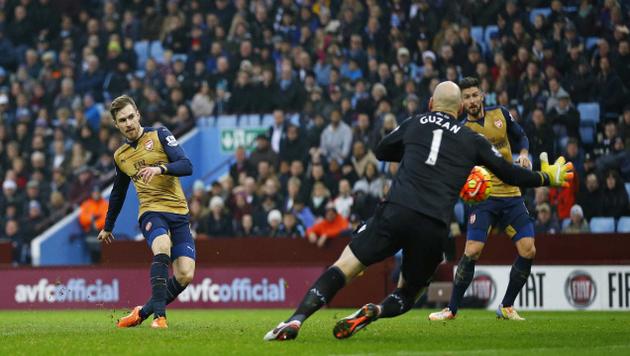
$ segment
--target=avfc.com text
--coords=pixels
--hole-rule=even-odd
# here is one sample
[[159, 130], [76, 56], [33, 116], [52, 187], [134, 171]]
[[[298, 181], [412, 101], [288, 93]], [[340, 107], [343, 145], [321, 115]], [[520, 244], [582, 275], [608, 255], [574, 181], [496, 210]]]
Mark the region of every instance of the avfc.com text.
[[258, 283], [253, 283], [250, 278], [235, 278], [231, 284], [227, 283], [213, 283], [212, 279], [208, 278], [204, 278], [199, 284], [191, 284], [178, 296], [178, 300], [183, 303], [194, 302], [207, 302], [218, 303], [241, 302], [281, 302], [285, 301], [285, 279], [279, 278], [277, 282], [271, 282], [264, 278]]

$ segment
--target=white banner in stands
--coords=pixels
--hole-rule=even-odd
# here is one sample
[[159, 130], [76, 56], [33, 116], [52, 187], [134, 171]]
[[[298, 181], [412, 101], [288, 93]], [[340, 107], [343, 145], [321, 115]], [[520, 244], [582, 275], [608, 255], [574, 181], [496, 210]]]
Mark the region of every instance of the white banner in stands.
[[[515, 307], [520, 310], [630, 310], [630, 266], [615, 265], [595, 266], [580, 265], [564, 266], [541, 266], [532, 266], [531, 275], [515, 301]], [[501, 302], [509, 281], [510, 266], [499, 266], [477, 265], [474, 279], [466, 293], [465, 297], [474, 297], [488, 309], [496, 309]]]

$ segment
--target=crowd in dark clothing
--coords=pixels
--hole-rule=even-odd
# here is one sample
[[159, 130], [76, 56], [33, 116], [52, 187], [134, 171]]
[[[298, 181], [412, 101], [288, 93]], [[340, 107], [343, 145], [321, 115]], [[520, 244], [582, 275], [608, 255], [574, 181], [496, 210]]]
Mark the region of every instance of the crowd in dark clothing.
[[[508, 0], [504, 1], [352, 0], [218, 0], [214, 1], [152, 0], [92, 0], [79, 2], [66, 0], [14, 0], [0, 3], [0, 170], [3, 186], [0, 208], [2, 238], [20, 246], [17, 260], [27, 264], [28, 245], [45, 224], [30, 224], [66, 213], [81, 202], [94, 184], [102, 184], [113, 171], [112, 153], [121, 143], [106, 109], [113, 97], [125, 93], [136, 99], [145, 126], [163, 125], [178, 133], [194, 126], [196, 118], [221, 114], [278, 113], [274, 126], [251, 155], [242, 154], [230, 175], [232, 183], [216, 183], [199, 209], [213, 221], [200, 223], [200, 230], [209, 235], [268, 233], [270, 210], [288, 213], [298, 201], [316, 216], [325, 216], [327, 201], [337, 201], [343, 180], [354, 202], [342, 215], [351, 220], [365, 219], [386, 190], [397, 166], [374, 161], [372, 150], [381, 138], [408, 116], [425, 111], [433, 88], [442, 80], [458, 81], [464, 76], [478, 76], [488, 105], [502, 105], [509, 109], [528, 135], [536, 169], [538, 153], [564, 154], [577, 165], [575, 188], [548, 192], [553, 219], [563, 219], [577, 200], [594, 215], [628, 215], [627, 201], [616, 201], [630, 177], [630, 107], [624, 106], [630, 80], [629, 9], [627, 2], [612, 0]], [[596, 102], [601, 112], [592, 132], [585, 131], [577, 103]], [[223, 209], [210, 211], [210, 196], [222, 196]], [[600, 184], [592, 191], [584, 184], [592, 173]], [[299, 125], [290, 125], [284, 114], [299, 113]], [[289, 197], [289, 182], [299, 188], [296, 197]], [[530, 17], [534, 8], [549, 8], [547, 13]], [[296, 224], [308, 225], [299, 215]]]

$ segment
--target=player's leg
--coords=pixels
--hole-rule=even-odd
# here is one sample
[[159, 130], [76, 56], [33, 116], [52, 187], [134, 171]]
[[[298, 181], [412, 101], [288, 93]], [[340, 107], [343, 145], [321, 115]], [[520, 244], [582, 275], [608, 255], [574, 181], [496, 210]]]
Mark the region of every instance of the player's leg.
[[337, 261], [321, 275], [309, 289], [292, 315], [285, 321], [280, 323], [277, 327], [270, 331], [265, 335], [264, 340], [268, 341], [277, 340], [290, 340], [296, 338], [302, 323], [310, 316], [332, 300], [338, 291], [348, 282], [366, 268], [357, 258], [347, 245]]
[[497, 316], [501, 318], [513, 320], [523, 320], [513, 307], [514, 302], [519, 292], [520, 292], [530, 276], [532, 263], [536, 253], [534, 234], [534, 228], [531, 219], [521, 198], [518, 198], [512, 206], [510, 210], [510, 225], [507, 226], [506, 231], [512, 238], [516, 246], [518, 254], [512, 266], [510, 273], [510, 278], [507, 289], [501, 304], [497, 311]]
[[454, 318], [465, 293], [472, 281], [474, 276], [476, 262], [480, 257], [488, 237], [488, 233], [496, 218], [492, 211], [496, 203], [492, 200], [489, 200], [476, 207], [469, 217], [467, 229], [467, 239], [464, 252], [458, 264], [454, 278], [451, 297], [448, 306], [442, 310], [429, 315], [429, 320], [439, 321], [442, 320], [449, 320]]
[[367, 304], [351, 315], [338, 321], [333, 330], [333, 335], [338, 339], [346, 338], [351, 336], [379, 318], [391, 318], [405, 313], [411, 309], [426, 289], [435, 270], [442, 260], [442, 242], [441, 237], [449, 234], [446, 225], [441, 222], [402, 208], [395, 233], [401, 237], [400, 241], [403, 251], [403, 255], [400, 278], [397, 288], [378, 305], [372, 304]]
[[379, 205], [374, 217], [369, 220], [357, 230], [356, 235], [342, 253], [338, 260], [320, 276], [314, 284], [310, 287], [299, 305], [291, 317], [266, 334], [263, 340], [288, 340], [296, 338], [302, 323], [315, 312], [331, 301], [335, 294], [341, 289], [353, 278], [370, 265], [392, 255], [398, 249], [387, 240], [378, 237], [383, 234], [381, 227], [380, 217], [384, 207]]
[[[168, 233], [168, 223], [161, 214], [149, 212], [145, 214], [141, 217], [140, 226], [145, 239], [152, 250], [153, 256], [150, 272], [151, 290], [151, 297], [144, 307], [138, 306], [134, 308], [130, 314], [122, 318], [118, 322], [118, 327], [130, 327], [138, 325], [156, 311], [155, 318], [161, 317], [165, 319], [166, 282], [168, 278], [168, 267], [170, 263], [170, 256], [171, 242]], [[165, 325], [165, 320], [159, 322]]]
[[391, 318], [405, 313], [411, 309], [426, 290], [437, 267], [441, 262], [443, 258], [443, 254], [441, 242], [442, 237], [447, 236], [448, 232], [446, 225], [433, 219], [427, 217], [422, 225], [422, 232], [417, 232], [416, 236], [410, 235], [403, 243], [403, 261], [401, 269], [401, 276], [396, 290], [382, 301], [380, 305], [380, 309], [379, 318]]
[[[168, 222], [172, 246], [170, 251], [172, 262], [173, 272], [173, 276], [166, 281], [167, 286], [165, 304], [167, 305], [174, 301], [177, 297], [187, 286], [192, 280], [194, 276], [195, 268], [196, 250], [193, 237], [190, 231], [190, 227], [189, 220], [187, 215], [173, 214], [161, 214]], [[153, 306], [150, 300], [143, 308], [143, 315], [149, 316], [153, 311]]]

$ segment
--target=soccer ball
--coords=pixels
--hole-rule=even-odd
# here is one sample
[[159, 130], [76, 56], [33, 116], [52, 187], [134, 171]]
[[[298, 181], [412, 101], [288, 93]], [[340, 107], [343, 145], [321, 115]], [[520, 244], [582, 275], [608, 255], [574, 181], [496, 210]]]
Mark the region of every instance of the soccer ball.
[[488, 198], [491, 192], [491, 177], [488, 171], [484, 168], [476, 165], [471, 171], [465, 183], [460, 192], [460, 197], [465, 203], [474, 204], [484, 201]]

